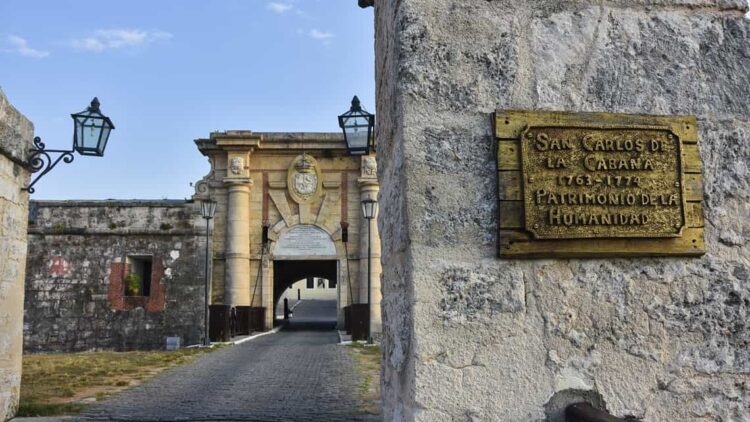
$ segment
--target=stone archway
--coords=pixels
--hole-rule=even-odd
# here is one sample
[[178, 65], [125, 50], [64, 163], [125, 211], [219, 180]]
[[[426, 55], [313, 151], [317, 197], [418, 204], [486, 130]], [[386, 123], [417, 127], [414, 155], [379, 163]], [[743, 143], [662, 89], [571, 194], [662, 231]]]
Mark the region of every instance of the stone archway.
[[[211, 197], [218, 202], [213, 241], [212, 303], [231, 307], [246, 306], [264, 309], [264, 329], [272, 327], [274, 300], [279, 297], [274, 291], [274, 262], [286, 260], [336, 260], [338, 267], [337, 274], [338, 322], [344, 324], [344, 306], [366, 302], [371, 297], [371, 313], [372, 329], [377, 337], [380, 330], [380, 245], [377, 224], [361, 217], [361, 200], [378, 198], [377, 164], [374, 154], [366, 156], [350, 156], [340, 133], [258, 133], [247, 131], [213, 132], [209, 139], [196, 140], [199, 150], [210, 158], [211, 172], [196, 185], [196, 199]], [[367, 235], [372, 232], [372, 254], [368, 254]]]
[[266, 282], [264, 288], [272, 291], [269, 309], [275, 308], [284, 291], [296, 281], [309, 277], [318, 277], [333, 281], [336, 285], [336, 297], [337, 309], [341, 307], [341, 302], [340, 298], [342, 290], [338, 282], [343, 276], [340, 267], [340, 261], [343, 257], [340, 248], [329, 233], [324, 228], [311, 224], [299, 224], [282, 230], [270, 249], [269, 261], [274, 264], [268, 266], [271, 273]]

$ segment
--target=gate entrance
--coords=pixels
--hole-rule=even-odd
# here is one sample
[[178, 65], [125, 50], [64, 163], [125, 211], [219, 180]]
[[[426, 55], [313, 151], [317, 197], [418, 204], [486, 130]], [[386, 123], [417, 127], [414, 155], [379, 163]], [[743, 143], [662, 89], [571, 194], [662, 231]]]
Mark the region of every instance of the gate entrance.
[[[376, 222], [362, 217], [361, 201], [378, 199], [377, 163], [374, 155], [350, 156], [341, 133], [259, 133], [248, 131], [213, 132], [209, 138], [197, 140], [198, 149], [210, 159], [211, 172], [197, 184], [194, 200], [211, 199], [218, 203], [210, 249], [213, 264], [211, 274], [211, 304], [239, 311], [258, 312], [264, 330], [271, 329], [276, 319], [275, 307], [285, 290], [291, 303], [297, 303], [297, 294], [288, 290], [292, 283], [316, 276], [315, 288], [306, 290], [311, 294], [294, 314], [295, 319], [315, 300], [328, 300], [328, 309], [335, 307], [339, 326], [344, 327], [348, 309], [355, 305], [367, 306], [368, 298], [372, 305], [369, 309], [371, 330], [376, 336], [381, 332], [380, 303], [380, 242]], [[324, 279], [325, 289], [317, 286]], [[321, 299], [317, 293], [326, 293]]]
[[291, 286], [301, 281], [309, 288], [311, 281], [315, 288], [331, 289], [333, 285], [335, 295], [333, 300], [317, 299], [309, 299], [307, 292], [301, 298], [305, 303], [292, 320], [290, 327], [294, 328], [315, 329], [335, 329], [337, 322], [337, 315], [339, 291], [338, 284], [338, 262], [334, 260], [276, 260], [273, 264], [273, 303], [279, 306], [283, 296], [289, 298], [289, 306], [297, 304], [298, 290], [290, 291]]

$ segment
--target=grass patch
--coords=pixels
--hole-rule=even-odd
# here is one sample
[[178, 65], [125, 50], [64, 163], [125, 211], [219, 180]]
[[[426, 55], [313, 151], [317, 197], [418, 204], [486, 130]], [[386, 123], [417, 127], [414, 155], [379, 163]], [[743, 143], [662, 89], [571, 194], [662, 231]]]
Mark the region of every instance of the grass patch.
[[141, 383], [153, 377], [163, 370], [191, 362], [199, 356], [218, 349], [215, 347], [210, 349], [196, 348], [173, 351], [125, 352], [100, 352], [24, 355], [23, 360], [23, 368], [20, 403], [18, 416], [55, 416], [75, 414], [85, 408], [88, 403], [81, 401], [101, 400], [112, 394]]
[[353, 342], [348, 348], [357, 363], [357, 368], [361, 378], [359, 389], [359, 396], [363, 403], [362, 411], [367, 413], [376, 415], [381, 413], [380, 386], [381, 362], [381, 350], [379, 346], [365, 346], [363, 343]]
[[84, 409], [86, 405], [81, 403], [48, 404], [25, 402], [22, 401], [17, 412], [16, 417], [41, 417], [67, 415], [75, 414]]

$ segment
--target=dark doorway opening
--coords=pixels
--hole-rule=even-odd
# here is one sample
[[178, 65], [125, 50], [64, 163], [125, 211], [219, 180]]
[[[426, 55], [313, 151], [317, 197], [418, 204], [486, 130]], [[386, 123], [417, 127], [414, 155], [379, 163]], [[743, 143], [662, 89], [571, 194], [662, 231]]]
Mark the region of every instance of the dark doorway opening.
[[[308, 280], [314, 278], [326, 279], [335, 286], [337, 282], [338, 264], [337, 260], [277, 260], [273, 262], [274, 286], [274, 304], [278, 304], [283, 294], [291, 285], [300, 280]], [[303, 300], [295, 309], [292, 317], [286, 323], [286, 329], [297, 330], [334, 330], [337, 325], [337, 314], [338, 308], [336, 300]], [[290, 307], [296, 304], [296, 300], [291, 299], [289, 305]]]

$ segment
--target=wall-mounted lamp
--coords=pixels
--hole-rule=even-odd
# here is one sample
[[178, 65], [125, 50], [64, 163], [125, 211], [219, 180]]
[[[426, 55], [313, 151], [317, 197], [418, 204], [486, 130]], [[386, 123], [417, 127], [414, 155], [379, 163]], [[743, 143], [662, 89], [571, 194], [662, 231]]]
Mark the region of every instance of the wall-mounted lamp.
[[352, 100], [350, 110], [342, 115], [338, 116], [339, 125], [343, 132], [349, 154], [352, 155], [368, 155], [371, 148], [374, 152], [374, 137], [375, 115], [369, 113], [361, 107], [360, 101], [356, 95]]
[[[40, 178], [49, 172], [61, 161], [71, 163], [74, 159], [73, 151], [77, 151], [80, 155], [103, 156], [111, 130], [116, 129], [109, 118], [101, 113], [99, 100], [95, 97], [85, 111], [70, 115], [74, 121], [74, 129], [73, 148], [69, 150], [57, 150], [47, 149], [40, 137], [35, 137], [28, 164], [29, 168], [32, 173], [40, 172], [31, 182], [28, 187], [21, 189], [33, 194], [35, 191], [34, 186]], [[59, 154], [53, 161], [51, 154]]]

